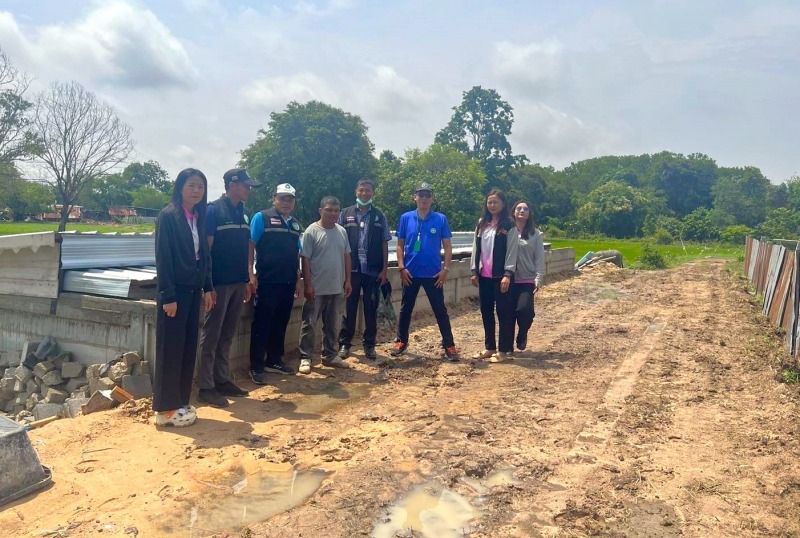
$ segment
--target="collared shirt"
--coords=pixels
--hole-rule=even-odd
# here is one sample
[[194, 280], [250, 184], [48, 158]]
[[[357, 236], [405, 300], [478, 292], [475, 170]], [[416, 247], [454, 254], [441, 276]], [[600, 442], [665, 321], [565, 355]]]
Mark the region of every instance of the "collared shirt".
[[198, 260], [200, 259], [200, 248], [199, 235], [197, 227], [197, 215], [194, 211], [190, 213], [186, 208], [186, 207], [182, 205], [183, 212], [190, 226], [192, 234], [194, 246], [195, 254], [195, 259]]
[[[443, 240], [452, 238], [452, 234], [446, 217], [440, 213], [431, 211], [424, 220], [419, 218], [416, 210], [402, 214], [399, 220], [396, 231], [396, 236], [405, 241], [404, 254], [404, 265], [409, 271], [413, 277], [432, 278], [441, 271], [442, 265], [441, 249]], [[419, 250], [414, 249], [416, 241], [419, 241]]]

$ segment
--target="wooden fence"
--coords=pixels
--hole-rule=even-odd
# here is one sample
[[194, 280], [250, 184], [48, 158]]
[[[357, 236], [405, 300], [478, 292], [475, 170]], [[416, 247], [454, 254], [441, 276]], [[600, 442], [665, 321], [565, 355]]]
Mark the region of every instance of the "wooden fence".
[[764, 296], [763, 312], [772, 323], [785, 329], [789, 352], [797, 358], [798, 352], [798, 335], [800, 312], [800, 295], [798, 287], [800, 283], [800, 251], [767, 241], [761, 241], [748, 237], [746, 241], [745, 262], [745, 273], [757, 293]]

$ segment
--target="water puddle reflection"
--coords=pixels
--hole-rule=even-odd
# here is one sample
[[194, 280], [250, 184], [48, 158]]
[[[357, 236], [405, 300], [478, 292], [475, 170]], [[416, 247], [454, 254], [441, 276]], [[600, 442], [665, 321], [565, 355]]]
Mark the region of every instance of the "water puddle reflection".
[[422, 536], [428, 538], [461, 538], [473, 531], [468, 523], [482, 513], [472, 506], [469, 500], [436, 482], [430, 482], [416, 487], [406, 496], [389, 508], [388, 516], [374, 527], [371, 538], [393, 538], [397, 536]]
[[461, 478], [462, 482], [473, 490], [477, 495], [486, 495], [493, 487], [500, 486], [518, 484], [518, 480], [514, 478], [513, 474], [515, 470], [514, 468], [508, 468], [506, 469], [499, 469], [492, 472], [482, 479], [478, 479], [470, 477], [465, 477]]

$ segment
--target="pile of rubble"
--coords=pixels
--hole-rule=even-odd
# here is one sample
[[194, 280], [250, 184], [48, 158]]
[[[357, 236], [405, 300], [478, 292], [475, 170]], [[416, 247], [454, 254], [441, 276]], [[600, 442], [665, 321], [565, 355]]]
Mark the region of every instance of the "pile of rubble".
[[48, 337], [39, 342], [27, 342], [21, 351], [0, 352], [0, 410], [18, 422], [25, 424], [54, 417], [70, 417], [108, 409], [121, 402], [152, 396], [152, 390], [148, 361], [142, 360], [138, 352], [119, 353], [111, 362], [86, 366], [79, 362], [74, 361], [70, 352], [56, 353], [56, 341]]

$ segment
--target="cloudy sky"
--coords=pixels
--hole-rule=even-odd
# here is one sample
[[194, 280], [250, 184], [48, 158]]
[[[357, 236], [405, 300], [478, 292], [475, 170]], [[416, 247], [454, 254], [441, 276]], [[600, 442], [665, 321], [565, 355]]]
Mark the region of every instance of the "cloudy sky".
[[666, 150], [682, 153], [704, 152], [725, 166], [757, 165], [776, 184], [800, 172], [800, 96], [800, 1], [718, 0], [479, 1], [297, 0], [282, 2], [195, 0], [144, 1], [4, 0], [0, 3], [0, 46], [18, 67], [35, 77], [34, 92], [55, 80], [76, 80], [116, 107], [120, 116], [134, 128], [138, 160], [156, 159], [173, 175], [190, 165], [206, 171], [215, 193], [221, 192], [221, 177], [269, 120], [269, 112], [282, 110], [289, 101], [321, 100], [363, 117], [378, 151], [428, 147], [465, 91], [475, 85], [494, 88], [514, 107], [513, 151], [527, 154], [532, 161], [561, 168], [577, 160], [608, 154], [640, 154]]

